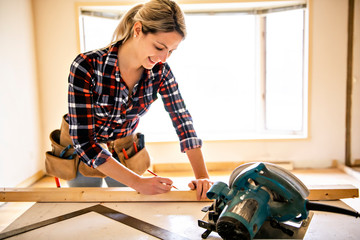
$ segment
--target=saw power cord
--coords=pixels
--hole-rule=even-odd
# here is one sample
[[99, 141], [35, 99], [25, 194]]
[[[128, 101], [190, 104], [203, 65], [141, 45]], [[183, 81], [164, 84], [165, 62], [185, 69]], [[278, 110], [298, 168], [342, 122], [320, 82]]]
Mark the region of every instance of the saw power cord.
[[358, 212], [334, 206], [324, 204], [313, 202], [308, 201], [307, 200], [306, 205], [307, 210], [322, 211], [336, 213], [343, 214], [356, 217], [357, 219], [358, 217], [359, 219], [360, 215]]

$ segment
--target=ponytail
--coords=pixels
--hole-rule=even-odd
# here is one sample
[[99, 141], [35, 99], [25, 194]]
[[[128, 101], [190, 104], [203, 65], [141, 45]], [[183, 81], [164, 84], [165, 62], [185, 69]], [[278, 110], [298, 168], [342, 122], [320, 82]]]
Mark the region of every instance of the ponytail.
[[124, 15], [122, 17], [113, 35], [112, 39], [112, 43], [120, 41], [126, 42], [125, 41], [132, 37], [133, 33], [132, 32], [133, 26], [135, 22], [134, 20], [135, 16], [139, 10], [139, 9], [143, 7], [143, 4], [140, 4], [133, 7]]
[[136, 22], [141, 22], [142, 26], [142, 32], [145, 34], [149, 33], [166, 32], [170, 32], [175, 31], [179, 33], [184, 39], [186, 35], [186, 27], [185, 22], [184, 15], [182, 11], [178, 5], [172, 0], [152, 0], [144, 4], [140, 4], [135, 6], [128, 11], [121, 19], [119, 24], [114, 32], [112, 40], [112, 44], [116, 42], [121, 41], [125, 42], [133, 36], [133, 27]]

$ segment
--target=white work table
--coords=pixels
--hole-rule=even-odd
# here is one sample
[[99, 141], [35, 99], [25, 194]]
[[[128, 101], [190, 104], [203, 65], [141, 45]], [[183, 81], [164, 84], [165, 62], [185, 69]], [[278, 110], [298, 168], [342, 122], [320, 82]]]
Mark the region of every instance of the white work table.
[[[129, 193], [110, 188], [92, 189], [72, 189], [68, 188], [54, 189], [35, 188], [31, 189], [2, 189], [0, 195], [3, 202], [37, 202], [0, 233], [0, 239], [6, 232], [18, 229], [53, 218], [98, 205], [111, 209], [115, 212], [123, 213], [166, 230], [178, 236], [189, 239], [200, 239], [205, 229], [198, 227], [198, 220], [202, 219], [206, 214], [200, 210], [205, 206], [209, 206], [213, 202], [197, 202], [195, 194], [187, 191], [172, 191], [167, 195], [142, 196], [133, 192]], [[94, 211], [90, 212], [15, 236], [7, 239], [33, 239], [40, 240], [44, 239], [61, 240], [123, 239], [158, 239], [145, 233], [111, 219]], [[345, 208], [351, 208], [342, 201], [335, 199], [346, 199], [346, 203], [359, 211], [360, 207], [357, 187], [346, 185], [356, 183], [352, 177], [337, 169], [327, 169], [323, 170], [294, 171], [296, 175], [306, 184], [310, 191], [309, 200], [332, 200], [319, 202], [334, 205]], [[304, 238], [308, 240], [336, 240], [341, 239], [354, 240], [360, 239], [360, 220], [350, 216], [331, 213], [314, 212], [313, 216]], [[187, 183], [193, 178], [160, 173], [161, 176], [171, 177], [178, 189], [187, 189]], [[213, 177], [213, 181], [222, 181], [227, 182], [230, 172]], [[207, 239], [212, 240], [221, 239], [217, 233], [212, 232]], [[324, 187], [312, 187], [313, 182]], [[50, 185], [54, 185], [52, 178]], [[39, 203], [43, 201], [50, 203]]]
[[[79, 210], [94, 206], [101, 205], [111, 209], [116, 212], [120, 212], [167, 230], [176, 235], [189, 239], [201, 239], [201, 234], [206, 230], [199, 227], [197, 221], [203, 218], [205, 214], [201, 210], [204, 206], [208, 206], [212, 202], [133, 202], [125, 203], [36, 203], [21, 216], [4, 230], [0, 235], [6, 232]], [[35, 239], [39, 240], [46, 239], [56, 240], [71, 239], [83, 240], [100, 239], [104, 240], [107, 239], [158, 239], [145, 233], [128, 226], [92, 211], [78, 216], [42, 227], [7, 239]], [[345, 239], [352, 240], [359, 239], [360, 233], [360, 220], [353, 217], [331, 213], [315, 212], [304, 239]], [[341, 201], [323, 201], [325, 203], [342, 207], [349, 208], [346, 204]], [[213, 232], [207, 239], [212, 240], [217, 239], [221, 239], [218, 234]]]

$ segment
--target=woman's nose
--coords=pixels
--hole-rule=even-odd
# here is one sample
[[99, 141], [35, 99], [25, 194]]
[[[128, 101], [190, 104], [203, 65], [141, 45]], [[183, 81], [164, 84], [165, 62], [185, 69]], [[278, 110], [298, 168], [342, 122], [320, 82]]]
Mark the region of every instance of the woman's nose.
[[166, 62], [166, 61], [168, 57], [169, 56], [168, 51], [164, 51], [159, 57], [161, 62]]

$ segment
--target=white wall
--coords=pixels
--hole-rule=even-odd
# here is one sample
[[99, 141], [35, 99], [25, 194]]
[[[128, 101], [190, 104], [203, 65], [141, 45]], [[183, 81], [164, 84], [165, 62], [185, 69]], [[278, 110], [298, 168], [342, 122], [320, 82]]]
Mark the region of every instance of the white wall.
[[[1, 93], [1, 100], [9, 105], [1, 105], [1, 149], [7, 149], [0, 160], [0, 186], [6, 182], [15, 183], [29, 176], [29, 172], [34, 172], [42, 167], [44, 150], [50, 150], [48, 135], [54, 129], [59, 127], [61, 117], [67, 110], [67, 80], [70, 64], [78, 52], [75, 20], [75, 0], [0, 0], [1, 34], [5, 33], [1, 40], [1, 53], [8, 58], [1, 58], [1, 69], [7, 69], [0, 80], [6, 84], [5, 91]], [[345, 106], [347, 31], [347, 0], [312, 0], [311, 27], [310, 37], [311, 51], [310, 59], [309, 138], [304, 140], [240, 141], [205, 142], [203, 148], [206, 161], [272, 160], [292, 160], [296, 167], [328, 167], [334, 159], [344, 162], [345, 148]], [[149, 143], [148, 147], [156, 162], [173, 162], [186, 161], [186, 155], [180, 153], [178, 143]], [[36, 51], [39, 86], [40, 108], [37, 107], [37, 101], [34, 45], [30, 1], [33, 8], [36, 45]], [[15, 96], [18, 85], [23, 87], [20, 95]], [[41, 109], [41, 128], [38, 124], [39, 108]], [[99, 2], [98, 0], [86, 1], [87, 2]], [[21, 63], [15, 63], [21, 57]], [[18, 128], [12, 127], [14, 122]], [[359, 66], [355, 72], [359, 73]], [[14, 12], [18, 13], [15, 17]]]
[[1, 54], [0, 63], [1, 72], [0, 115], [0, 186], [14, 187], [26, 179], [32, 176], [43, 169], [43, 155], [41, 138], [43, 134], [40, 127], [38, 96], [38, 85], [36, 73], [36, 62], [34, 44], [34, 39], [33, 22], [31, 0], [0, 0], [0, 50]]

